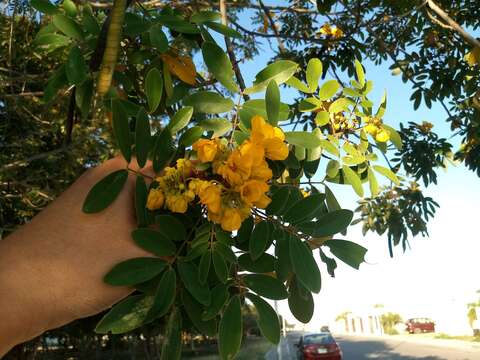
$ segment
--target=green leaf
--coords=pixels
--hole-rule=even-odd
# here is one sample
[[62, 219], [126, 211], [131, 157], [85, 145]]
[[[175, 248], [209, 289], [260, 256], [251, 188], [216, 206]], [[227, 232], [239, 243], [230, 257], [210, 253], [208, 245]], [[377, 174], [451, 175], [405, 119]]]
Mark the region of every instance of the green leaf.
[[400, 134], [393, 128], [385, 124], [382, 124], [382, 127], [386, 129], [389, 132], [390, 136], [390, 140], [393, 144], [398, 150], [402, 150], [403, 146]]
[[217, 21], [221, 19], [221, 15], [219, 12], [211, 11], [200, 11], [192, 14], [191, 18], [190, 16], [190, 21], [197, 24], [201, 24], [208, 21], [213, 22]]
[[117, 197], [123, 188], [128, 178], [128, 172], [123, 169], [111, 173], [102, 179], [93, 186], [89, 192], [84, 202], [82, 210], [86, 213], [96, 213], [101, 211], [108, 207]]
[[188, 316], [196, 328], [201, 334], [212, 337], [216, 335], [217, 329], [217, 325], [215, 320], [211, 319], [206, 321], [202, 319], [202, 311], [203, 309], [200, 303], [199, 303], [186, 291], [182, 291], [182, 299], [184, 307]]
[[75, 95], [75, 101], [77, 106], [80, 110], [82, 117], [82, 119], [86, 119], [90, 111], [91, 103], [94, 94], [93, 79], [89, 78], [81, 84], [76, 86]]
[[165, 338], [162, 345], [161, 354], [160, 360], [179, 360], [181, 356], [182, 348], [182, 318], [180, 312], [176, 309], [171, 312], [167, 323], [166, 328]]
[[240, 300], [238, 296], [233, 296], [230, 300], [222, 316], [219, 326], [218, 340], [219, 354], [222, 360], [233, 360], [240, 349], [243, 331], [242, 328], [242, 317]]
[[291, 132], [286, 132], [285, 135], [286, 140], [289, 144], [297, 146], [301, 146], [307, 149], [312, 149], [316, 148], [321, 145], [320, 139], [314, 134], [309, 132], [299, 131], [293, 131]]
[[165, 166], [169, 164], [171, 160], [175, 153], [175, 150], [172, 139], [172, 136], [168, 128], [164, 128], [156, 138], [153, 148], [153, 159], [152, 157], [153, 168], [156, 173], [160, 172]]
[[126, 110], [120, 100], [112, 100], [111, 104], [112, 110], [112, 118], [113, 130], [115, 138], [125, 160], [129, 163], [131, 159], [131, 143], [130, 130], [129, 123], [127, 115]]
[[151, 135], [150, 122], [147, 114], [144, 108], [141, 107], [136, 117], [135, 136], [135, 149], [137, 162], [140, 168], [142, 168], [145, 166], [148, 155], [152, 142]]
[[278, 86], [279, 85], [287, 81], [297, 70], [298, 66], [295, 62], [288, 60], [277, 60], [277, 61], [269, 65], [262, 70], [256, 75], [255, 80], [252, 87], [244, 90], [245, 94], [249, 94], [254, 93], [261, 91], [267, 87], [271, 80], [275, 80]]
[[160, 256], [173, 256], [176, 251], [176, 247], [174, 243], [168, 239], [160, 232], [152, 229], [146, 228], [140, 228], [132, 231], [132, 236], [136, 244], [143, 249], [155, 255]]
[[201, 91], [193, 93], [184, 99], [184, 105], [189, 106], [193, 106], [195, 112], [200, 113], [222, 113], [230, 111], [234, 105], [233, 101], [229, 98], [225, 98], [217, 93], [208, 91]]
[[170, 29], [177, 32], [188, 34], [198, 34], [199, 30], [197, 26], [186, 21], [182, 17], [175, 15], [157, 15], [156, 18], [160, 24], [164, 25]]
[[385, 91], [380, 103], [380, 105], [375, 115], [376, 118], [382, 119], [385, 113], [387, 104], [387, 95], [386, 91]]
[[145, 319], [147, 314], [153, 303], [153, 296], [135, 295], [127, 298], [112, 307], [112, 309], [100, 320], [95, 329], [95, 333], [104, 334], [110, 333], [115, 334], [120, 334], [128, 332], [142, 325]]
[[63, 33], [69, 37], [78, 40], [83, 40], [83, 33], [81, 27], [73, 20], [62, 14], [57, 14], [53, 16], [53, 23], [56, 28]]
[[239, 91], [239, 89], [233, 79], [234, 73], [232, 65], [229, 58], [225, 53], [222, 48], [215, 43], [207, 41], [202, 43], [202, 50], [203, 58], [208, 69], [213, 75], [214, 73], [215, 78], [231, 92], [235, 93]]
[[256, 224], [251, 235], [249, 245], [249, 250], [251, 258], [254, 260], [258, 259], [264, 252], [269, 241], [270, 235], [270, 229], [268, 224], [266, 221], [262, 221]]
[[340, 85], [337, 80], [329, 80], [324, 83], [321, 87], [319, 91], [319, 96], [320, 100], [328, 100], [332, 98], [338, 91], [340, 87]]
[[328, 140], [324, 139], [321, 139], [319, 140], [321, 148], [333, 155], [338, 157], [340, 154], [338, 147], [333, 144]]
[[371, 195], [373, 197], [377, 196], [379, 192], [379, 188], [377, 180], [375, 175], [369, 166], [368, 171], [368, 178]]
[[162, 26], [158, 24], [153, 26], [152, 26], [149, 31], [149, 38], [152, 45], [154, 47], [161, 53], [163, 53], [167, 51], [169, 47], [168, 39], [165, 34], [162, 30]]
[[180, 276], [186, 288], [193, 297], [204, 306], [209, 306], [211, 299], [211, 295], [209, 287], [201, 284], [198, 278], [198, 269], [196, 265], [190, 262], [177, 262], [177, 268]]
[[186, 147], [190, 146], [201, 137], [204, 131], [203, 127], [197, 126], [193, 126], [185, 131], [182, 135], [179, 140], [179, 145]]
[[335, 160], [329, 160], [329, 161], [326, 168], [326, 173], [329, 178], [335, 178], [338, 174], [338, 173], [340, 166], [339, 162]]
[[96, 18], [93, 16], [91, 7], [89, 6], [84, 6], [82, 12], [82, 24], [86, 31], [93, 35], [97, 36], [99, 35], [101, 30]]
[[159, 274], [166, 266], [166, 262], [160, 258], [143, 257], [134, 258], [121, 262], [116, 265], [105, 275], [104, 280], [107, 284], [115, 286], [129, 286], [141, 283], [153, 278], [155, 276]]
[[312, 112], [317, 110], [323, 107], [323, 102], [318, 99], [314, 96], [301, 100], [301, 101], [298, 106], [298, 110], [301, 112]]
[[182, 129], [187, 126], [190, 121], [193, 114], [193, 107], [189, 106], [182, 108], [175, 113], [168, 125], [169, 131], [170, 129], [171, 134], [175, 134], [176, 133]]
[[71, 0], [64, 0], [62, 4], [62, 6], [64, 9], [67, 15], [71, 17], [75, 17], [77, 14], [77, 8], [75, 3]]
[[297, 276], [298, 280], [311, 292], [318, 293], [321, 288], [321, 275], [311, 250], [306, 244], [296, 237], [292, 237], [289, 242], [290, 258], [294, 272]]
[[325, 254], [320, 247], [319, 249], [320, 257], [323, 262], [327, 265], [327, 271], [331, 277], [335, 277], [335, 273], [334, 273], [337, 266], [336, 260], [325, 255]]
[[325, 194], [313, 194], [303, 198], [293, 204], [283, 217], [285, 221], [294, 224], [310, 220], [314, 217], [318, 211], [322, 206], [325, 199]]
[[345, 240], [334, 239], [336, 240], [329, 240], [324, 243], [330, 250], [332, 254], [342, 261], [354, 268], [359, 269], [360, 264], [366, 260], [364, 259], [367, 249], [355, 243]]
[[147, 226], [148, 224], [147, 214], [146, 210], [146, 206], [148, 195], [147, 187], [144, 179], [142, 175], [137, 175], [136, 179], [135, 188], [135, 207], [137, 223], [140, 226]]
[[377, 172], [390, 180], [397, 185], [401, 184], [400, 183], [398, 178], [395, 173], [394, 173], [389, 169], [385, 167], [378, 165], [373, 165], [372, 168]]
[[155, 219], [155, 223], [158, 224], [158, 231], [166, 238], [172, 241], [179, 242], [185, 240], [187, 235], [185, 228], [182, 222], [175, 217], [171, 215], [158, 215]]
[[47, 0], [31, 0], [30, 4], [34, 9], [38, 10], [38, 11], [48, 15], [54, 15], [58, 13], [59, 9], [49, 1]]
[[326, 201], [328, 209], [331, 213], [333, 211], [340, 210], [341, 209], [340, 205], [337, 200], [330, 188], [325, 185], [325, 189]]
[[317, 58], [311, 58], [308, 63], [307, 65], [306, 74], [306, 78], [308, 86], [311, 91], [311, 92], [315, 92], [318, 86], [318, 82], [323, 72], [323, 66], [321, 61]]
[[290, 310], [292, 314], [298, 320], [303, 323], [309, 323], [313, 315], [314, 309], [314, 303], [312, 295], [301, 283], [299, 283], [295, 277], [293, 277], [289, 287], [289, 293], [288, 302]]
[[351, 222], [353, 217], [353, 212], [347, 209], [340, 209], [328, 213], [319, 218], [316, 223], [316, 228], [313, 236], [318, 237], [324, 237], [333, 235], [342, 231], [346, 229]]
[[358, 196], [363, 197], [363, 193], [364, 194], [362, 185], [361, 180], [357, 173], [350, 168], [349, 166], [343, 165], [342, 169], [344, 174], [345, 178], [352, 187], [357, 194]]
[[237, 31], [222, 24], [210, 21], [207, 21], [203, 23], [209, 28], [227, 37], [229, 37], [241, 39], [242, 35], [238, 32]]
[[248, 274], [243, 276], [243, 281], [247, 287], [259, 295], [273, 300], [279, 300], [286, 299], [288, 296], [287, 290], [282, 282], [275, 278], [267, 275], [259, 274]]
[[[253, 116], [258, 115], [264, 118], [268, 118], [266, 106], [266, 101], [263, 99], [252, 99], [247, 101], [243, 104], [239, 114], [242, 122], [247, 128], [251, 127], [250, 121]], [[290, 115], [290, 109], [288, 105], [284, 103], [280, 103], [279, 114], [278, 121], [283, 121], [288, 119]]]
[[222, 283], [226, 283], [228, 278], [228, 268], [226, 263], [221, 253], [215, 248], [212, 253], [212, 258], [215, 272], [218, 278]]
[[156, 68], [151, 68], [147, 74], [145, 80], [145, 92], [147, 97], [147, 101], [149, 106], [150, 113], [153, 113], [157, 108], [159, 106], [163, 91], [163, 78], [161, 72]]
[[64, 47], [70, 44], [70, 39], [64, 35], [56, 34], [45, 34], [38, 36], [34, 39], [33, 45], [37, 48], [49, 52], [61, 47]]
[[124, 31], [125, 35], [132, 37], [139, 35], [149, 30], [151, 24], [147, 18], [135, 13], [127, 12], [124, 20], [125, 26]]
[[279, 120], [280, 106], [280, 92], [278, 86], [275, 81], [276, 80], [271, 80], [267, 87], [266, 94], [266, 99], [265, 97], [267, 116], [268, 122], [274, 126], [277, 126]]
[[83, 82], [86, 78], [88, 70], [83, 55], [78, 47], [74, 45], [71, 49], [66, 63], [65, 70], [68, 80], [71, 85], [77, 85]]
[[209, 320], [215, 318], [217, 314], [219, 314], [221, 310], [227, 301], [229, 296], [229, 294], [227, 286], [222, 284], [217, 284], [212, 290], [212, 301], [209, 307], [203, 312], [201, 316], [204, 321]]
[[361, 63], [356, 59], [355, 62], [356, 77], [361, 88], [363, 88], [364, 87], [366, 82], [365, 79], [365, 75], [363, 67]]
[[315, 117], [315, 124], [318, 126], [323, 126], [327, 125], [330, 121], [330, 116], [329, 112], [325, 111], [319, 111]]
[[285, 236], [281, 232], [279, 236], [275, 236], [276, 241], [275, 252], [276, 257], [277, 255], [277, 260], [275, 263], [275, 271], [277, 278], [281, 281], [285, 281], [289, 276], [292, 271], [292, 266], [290, 258], [289, 245], [289, 241], [290, 235]]
[[162, 317], [169, 311], [175, 300], [176, 294], [176, 274], [174, 269], [168, 268], [163, 274], [159, 282], [155, 295], [153, 304], [147, 316], [148, 319], [151, 320]]
[[285, 209], [288, 202], [289, 195], [291, 190], [289, 186], [282, 186], [273, 193], [272, 200], [266, 209], [267, 214], [272, 215], [283, 215]]
[[337, 99], [329, 106], [328, 111], [331, 113], [338, 113], [342, 112], [347, 111], [349, 106], [355, 106], [355, 103], [350, 100], [351, 99], [341, 97]]
[[238, 262], [241, 267], [245, 270], [250, 272], [259, 273], [266, 273], [274, 271], [275, 259], [272, 255], [265, 253], [255, 260], [254, 260], [247, 254], [243, 254], [238, 258]]
[[254, 305], [257, 311], [258, 315], [257, 323], [263, 336], [273, 344], [278, 344], [280, 339], [280, 323], [277, 314], [273, 308], [265, 301], [260, 297], [250, 293], [247, 293], [246, 296]]
[[211, 262], [212, 262], [211, 256], [211, 252], [210, 251], [206, 251], [201, 257], [199, 264], [199, 271], [198, 276], [200, 283], [205, 284], [207, 280], [209, 274]]
[[229, 120], [222, 118], [209, 118], [211, 119], [206, 119], [201, 121], [198, 125], [206, 131], [211, 131], [213, 132], [212, 137], [219, 137], [225, 134], [230, 130], [232, 129], [232, 124]]
[[296, 77], [294, 76], [290, 77], [285, 83], [288, 85], [302, 92], [307, 93], [311, 93], [313, 92], [309, 87]]

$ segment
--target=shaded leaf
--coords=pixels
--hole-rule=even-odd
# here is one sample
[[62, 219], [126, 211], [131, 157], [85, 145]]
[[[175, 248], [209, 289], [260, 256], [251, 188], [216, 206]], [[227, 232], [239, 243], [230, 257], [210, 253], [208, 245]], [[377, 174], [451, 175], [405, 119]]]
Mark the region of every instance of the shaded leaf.
[[166, 262], [158, 258], [144, 257], [139, 257], [126, 260], [117, 264], [105, 275], [104, 280], [107, 284], [115, 286], [129, 286], [141, 283], [153, 278], [161, 272], [166, 267]]
[[128, 178], [128, 173], [126, 170], [122, 169], [109, 174], [94, 185], [89, 192], [84, 202], [82, 210], [86, 213], [95, 213], [103, 210], [109, 206], [117, 197], [123, 188]]

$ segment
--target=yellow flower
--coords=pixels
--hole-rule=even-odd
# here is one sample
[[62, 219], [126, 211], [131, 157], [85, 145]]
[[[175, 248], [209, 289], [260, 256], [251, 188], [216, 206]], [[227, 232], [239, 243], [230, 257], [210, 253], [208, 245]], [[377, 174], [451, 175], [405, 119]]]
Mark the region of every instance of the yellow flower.
[[249, 140], [246, 140], [239, 148], [240, 154], [243, 156], [250, 156], [252, 159], [252, 166], [256, 166], [260, 164], [264, 159], [265, 155], [265, 151], [263, 147], [259, 144], [253, 142]]
[[343, 37], [344, 34], [342, 30], [339, 28], [335, 26], [332, 27], [328, 22], [321, 27], [319, 31], [321, 35], [322, 34], [327, 36], [331, 36], [336, 39]]
[[222, 190], [220, 185], [212, 183], [210, 185], [203, 188], [199, 194], [201, 203], [207, 206], [209, 212], [219, 213], [221, 209], [221, 194]]
[[242, 221], [242, 218], [240, 210], [235, 208], [226, 208], [223, 213], [220, 224], [223, 230], [228, 231], [234, 231], [239, 229], [241, 225]]
[[333, 38], [337, 39], [343, 37], [344, 34], [342, 30], [341, 29], [334, 26], [331, 31], [331, 34]]
[[195, 193], [193, 194], [199, 195], [202, 190], [210, 184], [210, 182], [205, 180], [197, 179], [199, 178], [195, 178], [190, 181], [188, 186], [189, 190], [193, 191]]
[[229, 156], [225, 164], [221, 165], [216, 169], [216, 173], [222, 176], [230, 185], [235, 186], [241, 185], [245, 180], [249, 178], [251, 173], [253, 162], [253, 157], [248, 153], [242, 155], [238, 149], [232, 152]]
[[251, 118], [251, 138], [253, 142], [261, 144], [265, 138], [271, 138], [275, 136], [275, 132], [274, 128], [270, 124], [266, 123], [263, 117], [256, 115]]
[[260, 165], [252, 168], [250, 178], [252, 179], [259, 180], [265, 182], [266, 182], [272, 178], [272, 171], [269, 167], [266, 161], [263, 161]]
[[268, 191], [269, 185], [263, 182], [256, 180], [249, 180], [242, 185], [239, 190], [242, 200], [249, 204], [252, 204], [256, 202], [261, 200], [264, 193]]
[[263, 194], [262, 195], [259, 200], [257, 200], [254, 204], [255, 206], [259, 208], [264, 209], [270, 204], [271, 200], [267, 195]]
[[282, 130], [278, 127], [274, 127], [267, 123], [265, 121], [261, 116], [254, 116], [251, 120], [251, 139], [253, 143], [260, 144], [264, 147], [266, 157], [272, 160], [285, 160], [288, 156], [288, 147], [284, 142], [285, 136]]
[[375, 137], [376, 141], [381, 142], [386, 142], [390, 139], [390, 135], [388, 131], [386, 129], [380, 128], [380, 130], [376, 133]]
[[147, 205], [146, 205], [149, 210], [155, 210], [160, 208], [163, 206], [165, 199], [164, 193], [159, 189], [151, 189], [148, 195], [147, 201]]
[[368, 124], [364, 127], [366, 128], [364, 128], [367, 133], [373, 136], [377, 136], [376, 135], [378, 131], [378, 127], [375, 125], [371, 123]]
[[218, 149], [218, 143], [214, 140], [202, 139], [198, 139], [192, 146], [193, 150], [197, 152], [198, 159], [203, 163], [213, 161], [217, 153]]
[[272, 160], [285, 160], [288, 156], [289, 151], [287, 146], [278, 136], [273, 138], [267, 139], [264, 141], [265, 153], [266, 157]]
[[181, 195], [167, 195], [166, 200], [166, 205], [169, 210], [173, 212], [180, 213], [184, 213], [187, 211], [188, 205], [188, 200], [185, 196]]

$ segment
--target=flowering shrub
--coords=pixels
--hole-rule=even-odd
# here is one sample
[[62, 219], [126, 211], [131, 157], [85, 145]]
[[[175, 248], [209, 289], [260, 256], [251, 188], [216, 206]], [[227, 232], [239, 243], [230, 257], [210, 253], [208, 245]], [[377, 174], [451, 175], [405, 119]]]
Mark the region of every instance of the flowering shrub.
[[[96, 327], [98, 333], [125, 333], [153, 321], [166, 329], [161, 358], [178, 359], [181, 351], [181, 332], [187, 318], [201, 333], [211, 336], [218, 335], [220, 357], [232, 359], [240, 348], [242, 337], [241, 304], [248, 299], [259, 313], [258, 325], [263, 335], [274, 344], [279, 342], [280, 326], [277, 315], [265, 298], [275, 300], [287, 299], [291, 312], [299, 321], [307, 322], [312, 318], [314, 305], [312, 294], [321, 290], [321, 273], [314, 255], [318, 253], [329, 274], [333, 276], [338, 259], [357, 269], [364, 260], [366, 249], [350, 241], [338, 239], [338, 234], [345, 234], [354, 212], [341, 208], [330, 187], [331, 183], [349, 185], [362, 198], [364, 194], [363, 184], [368, 182], [372, 198], [379, 193], [378, 174], [399, 185], [401, 179], [390, 169], [377, 164], [377, 153], [402, 147], [399, 134], [382, 121], [386, 106], [386, 95], [376, 110], [368, 97], [374, 83], [366, 80], [362, 64], [355, 62], [356, 76], [348, 87], [334, 80], [319, 81], [325, 74], [321, 60], [312, 58], [304, 72], [291, 60], [278, 60], [260, 71], [249, 88], [235, 84], [233, 67], [229, 57], [210, 34], [210, 29], [230, 38], [240, 36], [236, 31], [218, 22], [220, 14], [211, 11], [194, 13], [185, 18], [167, 7], [142, 18], [133, 12], [125, 14], [126, 1], [116, 1], [102, 33], [88, 6], [83, 6], [82, 13], [70, 13], [43, 0], [35, 0], [36, 7], [52, 16], [52, 22], [38, 34], [36, 41], [43, 52], [62, 51], [70, 47], [66, 61], [53, 76], [47, 88], [46, 97], [54, 96], [60, 88], [75, 88], [75, 110], [85, 116], [104, 113], [112, 125], [113, 135], [121, 153], [128, 163], [137, 162], [139, 171], [131, 166], [108, 175], [94, 186], [86, 197], [83, 209], [87, 214], [102, 211], [114, 201], [126, 182], [129, 173], [136, 173], [135, 206], [138, 228], [132, 232], [132, 240], [152, 256], [127, 260], [115, 266], [103, 279], [111, 286], [135, 286], [135, 293], [114, 306]], [[210, 75], [207, 80], [199, 74], [191, 57], [179, 49], [193, 35], [197, 41], [189, 50], [200, 51]], [[279, 84], [298, 90], [303, 96], [298, 103], [289, 105], [282, 102]], [[311, 117], [311, 122], [301, 131], [295, 130], [294, 115]], [[322, 34], [335, 37], [343, 36], [341, 30], [324, 26]], [[106, 49], [100, 62], [94, 57], [99, 47]], [[84, 56], [93, 53], [88, 72]], [[249, 99], [250, 94], [266, 93], [263, 98]], [[145, 169], [152, 166], [156, 176], [151, 178]], [[95, 97], [97, 108], [93, 112], [90, 105]], [[212, 84], [223, 85], [221, 91]]]

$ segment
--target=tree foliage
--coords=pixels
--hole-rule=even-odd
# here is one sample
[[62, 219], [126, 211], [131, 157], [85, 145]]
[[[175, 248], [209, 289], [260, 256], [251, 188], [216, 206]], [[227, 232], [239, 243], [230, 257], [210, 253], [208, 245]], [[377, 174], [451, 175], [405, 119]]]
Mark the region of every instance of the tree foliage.
[[[232, 358], [240, 347], [242, 328], [241, 304], [248, 298], [258, 312], [260, 332], [273, 342], [278, 341], [275, 311], [260, 296], [272, 299], [288, 298], [290, 309], [299, 321], [308, 322], [313, 314], [313, 294], [321, 290], [321, 272], [314, 256], [318, 252], [332, 277], [339, 260], [357, 269], [364, 260], [365, 249], [357, 244], [336, 238], [348, 228], [354, 214], [341, 208], [329, 185], [347, 185], [362, 199], [367, 183], [371, 196], [361, 200], [358, 210], [364, 230], [387, 234], [391, 256], [395, 245], [407, 246], [409, 235], [428, 234], [426, 224], [438, 206], [433, 199], [423, 196], [415, 180], [436, 184], [436, 168], [445, 166], [447, 159], [462, 161], [472, 170], [479, 172], [480, 132], [478, 89], [478, 52], [473, 41], [457, 28], [477, 29], [478, 7], [468, 2], [426, 1], [318, 1], [316, 7], [307, 0], [275, 7], [249, 1], [210, 3], [143, 3], [130, 1], [86, 2], [35, 0], [6, 6], [0, 20], [0, 51], [0, 115], [2, 119], [0, 184], [2, 232], [7, 234], [32, 217], [87, 168], [111, 156], [117, 148], [128, 162], [134, 157], [141, 167], [150, 159], [158, 176], [147, 189], [141, 170], [137, 175], [137, 229], [132, 235], [135, 242], [158, 258], [132, 259], [116, 266], [104, 280], [117, 286], [134, 285], [138, 292], [113, 307], [96, 328], [99, 333], [145, 332], [159, 328], [169, 340], [163, 346], [163, 358], [179, 358], [180, 331], [193, 329], [205, 334], [220, 333], [219, 348], [222, 358]], [[438, 102], [446, 111], [446, 120], [463, 144], [456, 151], [446, 139], [438, 137], [427, 123], [402, 125], [399, 132], [383, 122], [388, 96], [375, 105], [368, 97], [373, 85], [359, 60], [391, 65], [392, 72], [411, 84], [413, 108]], [[235, 156], [253, 144], [264, 152], [260, 162], [268, 175], [247, 193], [240, 187], [250, 174], [237, 185]], [[105, 209], [121, 190], [128, 171], [122, 169], [99, 182], [86, 199], [83, 210], [90, 213]], [[266, 39], [277, 49], [268, 66], [258, 72], [252, 85], [245, 83], [238, 63], [255, 57]], [[281, 102], [284, 86], [299, 92], [293, 105]], [[193, 179], [210, 182], [211, 190], [193, 186]], [[219, 187], [236, 198], [215, 195]], [[175, 194], [171, 193], [170, 173], [175, 175]], [[244, 24], [246, 16], [257, 29]], [[387, 160], [394, 150], [393, 165]]]

